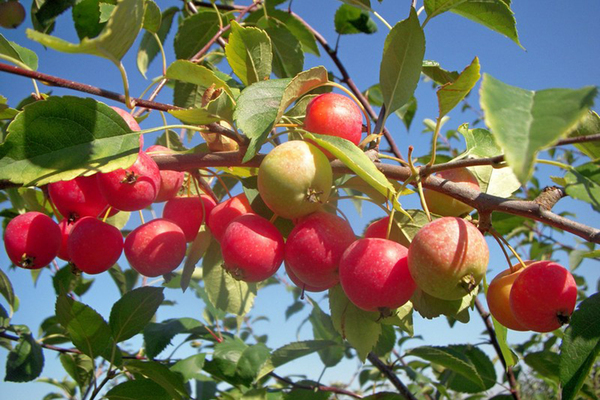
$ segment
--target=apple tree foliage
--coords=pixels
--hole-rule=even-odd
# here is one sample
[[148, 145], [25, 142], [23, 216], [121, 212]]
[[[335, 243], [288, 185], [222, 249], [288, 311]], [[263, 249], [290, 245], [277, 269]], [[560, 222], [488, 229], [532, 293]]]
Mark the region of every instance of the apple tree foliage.
[[[477, 57], [459, 73], [424, 58], [428, 21], [446, 12], [456, 13], [503, 35], [520, 45], [510, 1], [430, 0], [398, 3], [406, 18], [390, 25], [381, 55], [379, 73], [371, 87], [357, 89], [334, 49], [294, 11], [295, 2], [278, 0], [190, 2], [166, 9], [153, 0], [96, 0], [59, 2], [35, 0], [30, 11], [34, 29], [27, 29], [26, 37], [54, 51], [103, 57], [113, 62], [117, 74], [147, 73], [150, 63], [159, 63], [165, 47], [172, 46], [176, 59], [164, 59], [163, 75], [152, 81], [152, 90], [172, 90], [172, 105], [133, 98], [125, 78], [120, 95], [38, 72], [38, 56], [23, 43], [13, 43], [0, 34], [0, 55], [3, 80], [12, 73], [76, 90], [66, 97], [38, 93], [26, 99], [0, 97], [3, 142], [0, 147], [1, 214], [5, 221], [29, 209], [53, 215], [43, 185], [128, 166], [136, 159], [140, 133], [131, 131], [102, 100], [106, 98], [145, 108], [139, 120], [148, 112], [163, 112], [171, 126], [150, 127], [143, 133], [164, 130], [158, 141], [176, 150], [176, 155], [154, 157], [161, 168], [188, 171], [223, 197], [227, 190], [244, 190], [256, 212], [270, 218], [257, 190], [256, 171], [276, 132], [311, 140], [334, 155], [335, 187], [339, 193], [383, 205], [407, 241], [429, 220], [423, 209], [403, 209], [402, 197], [426, 188], [443, 192], [476, 208], [470, 217], [484, 233], [508, 240], [517, 251], [532, 259], [552, 259], [559, 251], [569, 252], [573, 272], [584, 258], [599, 258], [600, 231], [578, 221], [575, 214], [559, 215], [552, 212], [557, 191], [599, 211], [600, 181], [598, 171], [600, 119], [592, 109], [597, 88], [527, 90], [509, 85], [484, 72]], [[56, 264], [31, 274], [42, 284], [54, 285], [56, 311], [37, 329], [13, 322], [19, 313], [19, 288], [12, 285], [6, 265], [0, 271], [0, 344], [8, 351], [4, 380], [14, 382], [43, 381], [44, 358], [56, 351], [65, 372], [64, 381], [44, 380], [56, 388], [46, 398], [170, 399], [201, 398], [245, 399], [358, 398], [380, 399], [487, 398], [599, 398], [600, 297], [586, 294], [586, 282], [579, 276], [580, 300], [569, 326], [549, 334], [535, 334], [517, 347], [506, 344], [507, 330], [489, 316], [476, 293], [454, 301], [438, 300], [418, 290], [409, 302], [388, 317], [360, 310], [347, 299], [339, 285], [326, 292], [326, 303], [318, 302], [277, 276], [259, 284], [237, 281], [223, 270], [219, 245], [205, 229], [189, 246], [182, 267], [151, 286], [126, 265], [116, 265], [108, 271], [122, 296], [114, 301], [109, 315], [101, 315], [85, 303], [94, 278], [72, 274], [69, 265]], [[349, 88], [370, 114], [366, 144], [361, 149], [344, 140], [306, 132], [300, 129], [308, 100], [338, 83]], [[255, 336], [248, 321], [265, 311], [252, 309], [254, 298], [270, 284], [288, 284], [290, 304], [287, 317], [306, 307], [314, 339], [297, 341], [291, 329], [287, 346], [270, 348], [266, 337]], [[384, 128], [387, 119], [399, 117], [408, 127], [417, 108], [416, 87], [435, 83], [439, 113], [429, 120], [432, 147], [424, 157], [399, 164], [393, 133]], [[466, 324], [480, 313], [498, 357], [492, 358], [476, 344], [402, 347], [419, 334], [411, 324], [414, 312], [426, 318], [447, 318], [449, 325]], [[364, 365], [357, 379], [335, 386], [278, 374], [278, 367], [316, 352], [325, 368], [335, 366], [345, 358], [358, 358]], [[339, 35], [373, 33], [379, 25], [370, 0], [342, 0], [335, 15], [334, 29]], [[156, 313], [170, 290], [192, 291], [204, 304], [202, 319], [186, 317], [156, 320]], [[444, 117], [462, 103], [477, 83], [484, 120], [443, 133]], [[481, 194], [429, 176], [437, 170], [468, 166], [480, 182]], [[562, 169], [562, 176], [552, 177], [557, 187], [542, 189], [534, 172], [540, 154]], [[79, 43], [72, 43], [52, 35], [56, 17], [70, 9]], [[576, 250], [553, 239], [552, 231], [581, 237], [583, 245]], [[305, 54], [334, 59], [340, 71], [305, 63]], [[168, 357], [168, 346], [189, 345], [195, 354], [181, 360]], [[214, 150], [215, 136], [206, 136], [210, 130], [235, 149], [224, 154]], [[137, 70], [120, 62], [128, 51], [137, 51]], [[127, 225], [127, 212], [108, 220], [121, 229]], [[280, 219], [277, 223], [282, 232], [289, 232], [291, 223]], [[203, 143], [189, 149], [188, 143], [201, 134]], [[142, 345], [135, 349], [130, 341], [135, 336]], [[186, 128], [187, 136], [175, 132]]]

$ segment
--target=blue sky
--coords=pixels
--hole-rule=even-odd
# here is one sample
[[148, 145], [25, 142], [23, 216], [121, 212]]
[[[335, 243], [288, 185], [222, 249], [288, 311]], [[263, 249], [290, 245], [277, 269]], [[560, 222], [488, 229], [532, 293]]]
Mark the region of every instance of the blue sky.
[[[592, 0], [569, 3], [556, 1], [536, 2], [529, 1], [513, 2], [518, 31], [524, 50], [508, 39], [482, 26], [451, 13], [447, 13], [433, 19], [426, 27], [426, 59], [435, 60], [447, 69], [460, 71], [468, 65], [475, 56], [479, 57], [482, 71], [508, 84], [532, 90], [561, 87], [574, 88], [590, 85], [600, 85], [600, 24], [600, 2]], [[118, 71], [109, 61], [90, 56], [63, 54], [43, 48], [25, 37], [23, 26], [18, 30], [0, 30], [7, 38], [35, 51], [40, 58], [39, 71], [119, 92], [123, 90]], [[364, 89], [378, 82], [379, 64], [387, 28], [377, 20], [378, 32], [373, 35], [347, 35], [340, 39], [339, 56], [359, 88]], [[269, 287], [259, 293], [252, 316], [267, 315], [269, 322], [257, 322], [254, 327], [260, 333], [270, 334], [269, 346], [275, 348], [295, 340], [297, 327], [307, 315], [303, 312], [285, 321], [283, 315], [292, 298], [281, 288]], [[29, 325], [35, 335], [40, 322], [53, 313], [54, 297], [50, 274], [46, 270], [35, 288], [27, 271], [17, 270], [7, 272], [21, 301], [21, 307], [13, 322]], [[388, 126], [404, 155], [409, 145], [414, 145], [417, 155], [429, 152], [430, 135], [422, 134], [422, 119], [436, 117], [437, 99], [430, 83], [421, 82], [417, 90], [418, 111], [409, 133], [394, 116], [389, 119]], [[482, 323], [475, 312], [470, 323], [449, 329], [445, 319], [430, 321], [415, 317], [415, 332], [423, 337], [424, 341], [413, 341], [414, 345], [425, 344], [478, 343], [484, 340]], [[331, 0], [294, 0], [293, 9], [324, 35], [332, 46], [336, 43], [336, 35], [333, 29], [333, 15], [342, 2]], [[203, 305], [193, 294], [170, 290], [167, 296], [179, 304], [174, 307], [162, 307], [157, 320], [187, 316], [200, 319]], [[111, 304], [118, 299], [118, 292], [107, 274], [99, 277], [92, 290], [82, 299], [108, 319]], [[29, 79], [1, 73], [0, 78], [0, 92], [13, 106], [34, 90]], [[10, 399], [40, 398], [52, 388], [42, 383], [20, 384], [0, 382], [0, 394], [10, 394]], [[373, 6], [391, 25], [407, 16], [410, 2], [386, 0], [381, 3], [373, 0]], [[555, 211], [576, 211], [580, 220], [591, 226], [600, 226], [598, 215], [587, 206], [565, 199], [559, 202]], [[137, 42], [124, 59], [134, 97], [140, 94], [148, 84], [135, 68]], [[350, 217], [356, 233], [360, 234], [368, 221], [382, 216], [377, 208], [366, 206], [362, 216], [358, 216], [348, 203], [342, 207]], [[353, 361], [327, 371], [323, 381], [347, 381], [357, 367]], [[280, 370], [282, 374], [302, 371], [312, 379], [318, 379], [320, 368], [310, 367], [315, 359], [308, 358]], [[600, 276], [600, 267], [594, 261], [585, 261], [578, 271], [594, 289]], [[495, 243], [490, 241], [491, 257], [488, 280], [505, 267], [505, 260]], [[64, 374], [54, 353], [45, 350], [46, 364], [43, 375], [60, 379]], [[64, 39], [76, 41], [70, 17], [66, 15], [58, 20], [55, 34]], [[478, 114], [452, 112], [446, 128], [453, 129], [476, 118]], [[307, 56], [305, 68], [322, 64], [339, 74], [329, 59]], [[147, 128], [163, 124], [158, 115], [154, 113], [140, 125]], [[543, 184], [552, 184], [546, 176], [563, 174], [557, 168], [542, 168]], [[155, 60], [147, 76], [152, 77], [160, 74], [159, 60]], [[157, 100], [168, 103], [172, 101], [172, 93], [167, 88]], [[516, 343], [525, 339], [527, 335], [510, 332], [509, 340]], [[51, 87], [55, 95], [80, 95], [76, 92]], [[402, 199], [406, 208], [418, 208], [416, 198]], [[307, 324], [300, 331], [300, 338], [309, 339], [312, 334]], [[478, 97], [476, 89], [469, 97], [469, 103], [478, 109]], [[180, 5], [179, 1], [157, 1], [163, 10], [172, 5]], [[570, 234], [560, 240], [577, 247], [578, 241]], [[0, 365], [4, 365], [7, 352], [0, 349]], [[0, 257], [5, 272], [8, 261], [3, 252]], [[174, 35], [172, 31], [167, 40], [167, 48], [171, 47]], [[169, 63], [175, 60], [171, 50], [167, 55]], [[119, 105], [111, 101], [103, 99], [108, 105]], [[568, 266], [568, 259], [562, 258], [561, 262]], [[146, 146], [152, 143], [152, 138], [147, 138]], [[231, 72], [227, 66], [222, 66], [225, 72]], [[327, 310], [326, 301], [320, 305]], [[30, 1], [23, 1], [28, 9]]]

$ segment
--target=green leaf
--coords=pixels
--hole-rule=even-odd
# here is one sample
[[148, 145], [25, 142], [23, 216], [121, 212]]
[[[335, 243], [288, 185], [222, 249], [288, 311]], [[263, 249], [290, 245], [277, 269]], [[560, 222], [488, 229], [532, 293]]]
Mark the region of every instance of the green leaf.
[[139, 151], [139, 133], [131, 131], [127, 124], [119, 114], [105, 104], [89, 99], [67, 96], [65, 97], [51, 97], [44, 101], [39, 101], [26, 106], [23, 110], [8, 127], [9, 134], [0, 147], [0, 179], [6, 179], [16, 183], [40, 185], [57, 181], [72, 179], [79, 175], [111, 171], [118, 168], [125, 168], [133, 164]]
[[112, 342], [110, 326], [104, 321], [103, 317], [90, 307], [69, 297], [63, 293], [57, 297], [56, 308], [56, 315], [61, 325], [68, 330], [70, 338], [75, 347], [88, 356], [93, 359], [105, 353]]
[[287, 28], [285, 24], [275, 19], [261, 19], [258, 26], [262, 27], [271, 39], [273, 59], [272, 68], [274, 74], [279, 78], [292, 78], [303, 70], [304, 60], [304, 53], [299, 39]]
[[197, 264], [206, 252], [212, 240], [212, 236], [208, 230], [206, 230], [204, 225], [192, 243], [188, 246], [181, 278], [180, 287], [184, 293], [188, 287], [193, 274], [195, 272]]
[[128, 269], [123, 271], [118, 264], [116, 264], [108, 270], [111, 277], [117, 286], [120, 294], [122, 296], [129, 291], [132, 290], [136, 283], [139, 275], [136, 271], [132, 269]]
[[144, 11], [144, 0], [120, 0], [107, 24], [99, 35], [92, 39], [84, 38], [77, 44], [68, 42], [58, 38], [29, 29], [26, 32], [28, 38], [55, 50], [68, 53], [83, 53], [90, 54], [109, 59], [116, 64], [119, 64], [121, 60], [134, 42], [142, 26]]
[[424, 24], [430, 19], [447, 11], [460, 4], [468, 0], [424, 0], [424, 7], [427, 14], [427, 17]]
[[49, 33], [53, 32], [55, 19], [61, 14], [69, 8], [73, 6], [74, 0], [58, 0], [54, 1], [38, 0], [32, 3], [31, 10], [31, 17], [34, 28], [40, 32]]
[[398, 327], [412, 337], [414, 335], [413, 316], [413, 304], [409, 301], [402, 306], [392, 311], [392, 315], [381, 319], [381, 323], [384, 325], [393, 325]]
[[301, 72], [293, 78], [285, 88], [280, 104], [275, 121], [279, 121], [289, 106], [306, 94], [317, 88], [322, 86], [329, 81], [327, 71], [323, 66], [318, 66]]
[[308, 340], [290, 343], [279, 348], [272, 352], [269, 360], [263, 365], [257, 378], [258, 379], [262, 378], [275, 369], [285, 364], [307, 355], [333, 347], [341, 347], [339, 343], [329, 340]]
[[244, 315], [250, 310], [257, 292], [256, 284], [251, 284], [234, 279], [222, 266], [222, 259], [219, 242], [213, 241], [210, 245], [203, 259], [203, 274], [206, 292], [211, 303], [217, 308], [226, 312], [238, 315]]
[[72, 11], [72, 15], [78, 37], [81, 40], [85, 38], [93, 38], [99, 35], [106, 24], [105, 21], [100, 21], [101, 14], [100, 9], [100, 0], [79, 0], [73, 6]]
[[104, 396], [109, 400], [136, 400], [140, 399], [151, 400], [172, 400], [173, 398], [163, 387], [151, 379], [140, 379], [130, 380], [121, 383], [111, 388]]
[[7, 98], [1, 95], [0, 96], [0, 120], [2, 120], [13, 119], [19, 112], [19, 110], [15, 109], [9, 107], [7, 103]]
[[170, 367], [170, 370], [181, 375], [185, 383], [186, 382], [194, 378], [198, 379], [201, 375], [199, 374], [203, 367], [205, 362], [206, 354], [202, 353], [199, 353], [183, 359], [178, 361]]
[[386, 37], [380, 69], [379, 82], [383, 95], [386, 111], [385, 118], [408, 102], [413, 95], [419, 81], [425, 50], [425, 37], [415, 11], [412, 7], [410, 17], [396, 24]]
[[553, 144], [575, 127], [591, 106], [597, 93], [597, 87], [585, 87], [581, 89], [550, 89], [539, 91], [529, 91], [505, 84], [485, 73], [481, 90], [481, 106], [485, 113], [485, 121], [490, 128], [498, 144], [504, 151], [506, 161], [522, 184], [526, 183], [532, 175], [534, 161], [538, 152], [544, 148]]
[[320, 57], [320, 54], [315, 37], [311, 31], [307, 28], [305, 24], [292, 14], [279, 10], [269, 11], [269, 17], [274, 18], [282, 22], [287, 28], [301, 43], [303, 51]]
[[343, 3], [336, 12], [334, 17], [335, 31], [339, 34], [354, 34], [361, 33], [372, 34], [377, 32], [377, 26], [374, 20], [370, 17], [370, 13], [368, 11], [352, 6]]
[[422, 66], [422, 73], [430, 79], [439, 85], [443, 85], [454, 82], [458, 77], [459, 73], [455, 71], [449, 71], [442, 68], [437, 62], [429, 60], [424, 60]]
[[511, 367], [515, 365], [518, 361], [518, 359], [514, 353], [510, 349], [507, 342], [507, 328], [500, 324], [496, 319], [491, 316], [497, 341], [501, 351], [502, 356], [506, 363], [507, 367]]
[[[149, 32], [145, 32], [140, 43], [137, 55], [137, 67], [141, 74], [146, 78], [146, 73], [150, 64], [160, 52], [160, 49], [153, 34]], [[179, 10], [177, 7], [170, 7], [161, 14], [161, 23], [157, 33], [159, 39], [163, 44], [171, 28], [174, 17]]]
[[477, 294], [478, 290], [476, 289], [461, 299], [457, 300], [445, 300], [436, 298], [428, 294], [417, 288], [411, 300], [416, 311], [423, 317], [429, 319], [444, 315], [454, 318], [463, 323], [467, 323], [470, 319], [468, 310], [472, 303], [474, 298]]
[[527, 353], [524, 357], [525, 363], [542, 376], [557, 382], [559, 381], [559, 371], [560, 357], [557, 353], [547, 350], [534, 352]]
[[[592, 135], [600, 132], [600, 117], [596, 112], [589, 110], [585, 118], [581, 120], [576, 129], [569, 133], [568, 137], [579, 137]], [[600, 158], [600, 144], [597, 140], [592, 142], [580, 143], [574, 145], [577, 148], [593, 160]]]
[[200, 9], [198, 13], [192, 15], [184, 19], [179, 28], [175, 37], [174, 46], [175, 55], [177, 59], [190, 59], [204, 47], [213, 37], [219, 31], [219, 17], [215, 11]]
[[161, 20], [162, 18], [161, 11], [157, 4], [152, 0], [146, 0], [146, 9], [144, 14], [143, 23], [142, 27], [146, 30], [153, 33], [158, 33], [162, 21]]
[[369, 312], [362, 310], [357, 307], [347, 298], [340, 285], [337, 285], [329, 290], [329, 297], [332, 321], [335, 328], [357, 351], [360, 360], [364, 362], [368, 354], [375, 346], [381, 333], [381, 325], [377, 322], [379, 318], [379, 313], [375, 312]]
[[197, 331], [204, 326], [200, 321], [192, 318], [179, 318], [175, 319], [171, 319], [158, 323], [149, 323], [144, 329], [144, 341], [147, 357], [152, 359], [162, 352], [171, 342], [172, 339], [178, 334], [198, 332]]
[[243, 160], [245, 162], [253, 158], [267, 138], [275, 123], [278, 112], [285, 90], [291, 79], [275, 79], [258, 82], [244, 89], [238, 98], [237, 105], [233, 117], [238, 127], [251, 141]]
[[568, 400], [575, 399], [589, 374], [600, 352], [600, 293], [596, 293], [583, 301], [572, 315], [570, 324], [565, 333], [561, 346], [559, 369], [560, 382], [562, 386], [562, 400]]
[[597, 164], [590, 162], [577, 167], [568, 171], [564, 177], [566, 183], [565, 188], [567, 195], [576, 199], [589, 203], [596, 211], [600, 211], [600, 170]]
[[166, 77], [170, 79], [175, 79], [180, 81], [194, 84], [203, 87], [214, 87], [214, 89], [223, 89], [233, 100], [235, 97], [232, 90], [227, 83], [216, 75], [215, 72], [201, 65], [185, 60], [177, 60], [169, 66], [166, 73]]
[[28, 382], [34, 380], [41, 374], [44, 364], [44, 358], [41, 347], [33, 338], [30, 333], [22, 335], [14, 349], [9, 352], [6, 364], [6, 374], [4, 380], [11, 382]]
[[465, 68], [454, 82], [444, 84], [437, 91], [439, 110], [439, 118], [442, 118], [464, 99], [476, 84], [480, 77], [480, 66], [478, 58], [476, 57], [469, 66]]
[[128, 339], [141, 332], [154, 316], [158, 308], [164, 299], [163, 288], [146, 286], [131, 290], [122, 296], [112, 307], [109, 319], [109, 323], [115, 342], [119, 343]]
[[11, 311], [11, 315], [15, 309], [16, 301], [17, 301], [11, 281], [2, 269], [0, 269], [0, 293], [7, 301]]
[[221, 119], [219, 116], [212, 113], [206, 109], [202, 108], [196, 108], [192, 109], [179, 110], [177, 109], [169, 110], [169, 113], [183, 122], [187, 124], [201, 125], [208, 124], [220, 121]]
[[272, 65], [273, 53], [271, 47], [271, 40], [265, 31], [261, 29], [253, 27], [243, 27], [234, 20], [231, 23], [231, 32], [228, 43], [225, 47], [225, 52], [227, 60], [233, 71], [247, 87], [253, 83], [263, 81], [269, 78], [272, 70]]
[[330, 316], [323, 312], [316, 302], [313, 302], [313, 309], [308, 318], [312, 326], [313, 335], [316, 340], [321, 340], [334, 341], [339, 345], [335, 346], [330, 346], [318, 351], [319, 356], [325, 367], [332, 367], [338, 364], [343, 358], [345, 351], [345, 346], [343, 345], [341, 336], [335, 329]]
[[268, 361], [270, 351], [264, 344], [260, 343], [249, 346], [237, 337], [233, 338], [226, 337], [223, 342], [216, 344], [212, 360], [207, 362], [204, 369], [208, 372], [234, 385], [242, 384], [248, 386], [256, 380], [263, 365]]
[[470, 389], [474, 386], [478, 392], [487, 390], [494, 386], [496, 382], [496, 378], [493, 365], [487, 356], [479, 349], [471, 345], [453, 345], [445, 347], [429, 346], [424, 346], [408, 350], [405, 354], [419, 357], [448, 369], [455, 374], [454, 379], [461, 379], [448, 384], [455, 390]]
[[504, 0], [468, 0], [452, 8], [451, 11], [462, 16], [478, 23], [507, 37], [521, 47], [522, 46], [519, 40], [513, 11], [512, 11], [508, 2]]
[[38, 67], [38, 58], [36, 53], [13, 42], [8, 40], [0, 33], [0, 59], [10, 62], [22, 67], [36, 71]]
[[126, 370], [132, 373], [141, 374], [158, 384], [174, 399], [179, 399], [183, 397], [188, 397], [181, 375], [178, 374], [172, 371], [166, 366], [160, 363], [152, 361], [132, 360], [128, 360], [124, 365]]
[[[513, 193], [519, 189], [521, 185], [519, 181], [510, 168], [494, 168], [492, 165], [471, 167], [469, 169], [476, 177], [479, 183], [481, 192], [500, 197], [508, 198]], [[493, 157], [502, 154], [502, 151], [495, 142], [494, 137], [489, 131], [479, 128], [470, 130], [467, 125], [461, 125], [457, 131], [465, 137], [467, 149], [464, 155], [476, 158], [484, 158]]]
[[85, 355], [81, 354], [77, 354], [61, 353], [59, 357], [61, 364], [70, 377], [76, 382], [79, 387], [81, 392], [84, 393], [91, 383], [94, 376], [94, 363], [92, 359]]
[[[331, 153], [342, 162], [357, 175], [384, 196], [391, 200], [396, 193], [395, 187], [373, 163], [364, 152], [351, 142], [343, 138], [327, 135], [321, 135], [308, 132], [304, 134], [305, 138], [309, 139]], [[405, 213], [399, 202], [395, 201], [394, 208], [399, 211]]]

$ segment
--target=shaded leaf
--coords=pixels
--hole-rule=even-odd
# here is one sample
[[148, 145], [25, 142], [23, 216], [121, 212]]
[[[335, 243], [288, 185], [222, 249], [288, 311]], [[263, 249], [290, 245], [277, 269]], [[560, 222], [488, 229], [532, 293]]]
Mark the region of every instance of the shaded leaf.
[[[409, 130], [415, 115], [417, 108], [417, 99], [413, 96], [408, 102], [394, 112], [394, 113], [404, 124], [407, 130]], [[383, 104], [383, 97], [380, 86], [378, 84], [370, 87], [365, 93], [368, 99], [371, 104], [377, 107], [381, 107]]]
[[566, 193], [571, 197], [589, 203], [595, 211], [600, 211], [600, 170], [597, 164], [589, 162], [568, 171], [564, 176]]
[[321, 65], [299, 73], [291, 80], [285, 88], [280, 104], [275, 121], [279, 121], [284, 114], [287, 108], [304, 95], [328, 82], [328, 77], [327, 70]]
[[247, 386], [256, 380], [262, 367], [269, 358], [269, 350], [264, 344], [260, 343], [249, 346], [240, 339], [236, 337], [232, 338], [227, 337], [222, 342], [217, 344], [213, 353], [213, 358], [205, 364], [204, 369], [211, 374], [225, 380], [233, 385], [237, 385], [241, 384]]
[[423, 317], [429, 319], [444, 315], [452, 317], [461, 322], [465, 323], [469, 322], [470, 319], [468, 310], [472, 303], [474, 298], [477, 294], [478, 290], [476, 289], [461, 299], [457, 300], [445, 300], [436, 298], [428, 294], [417, 288], [411, 300], [416, 311]]
[[181, 375], [183, 377], [184, 383], [194, 378], [198, 378], [203, 367], [205, 362], [206, 354], [200, 353], [188, 357], [178, 361], [170, 367], [170, 370]]
[[222, 266], [222, 259], [219, 242], [213, 241], [210, 245], [203, 259], [203, 274], [206, 292], [210, 301], [216, 308], [226, 312], [238, 315], [244, 315], [250, 310], [257, 292], [256, 284], [251, 284], [234, 279]]
[[457, 71], [449, 71], [442, 68], [437, 62], [429, 60], [424, 60], [422, 66], [422, 73], [437, 84], [442, 85], [453, 82], [458, 78], [459, 74]]
[[159, 354], [170, 344], [172, 339], [178, 334], [197, 332], [204, 325], [199, 321], [192, 318], [178, 318], [176, 319], [171, 319], [158, 323], [149, 323], [144, 329], [144, 340], [147, 357], [151, 359], [155, 357]]
[[6, 363], [6, 374], [4, 380], [12, 382], [28, 382], [34, 380], [41, 374], [44, 364], [44, 358], [41, 347], [33, 338], [30, 333], [22, 334], [14, 349], [9, 352]]
[[514, 353], [509, 347], [507, 341], [507, 328], [500, 324], [496, 319], [491, 316], [497, 341], [500, 348], [501, 352], [503, 358], [506, 363], [507, 367], [511, 367], [515, 365], [518, 361], [518, 357]]
[[[145, 32], [140, 43], [137, 55], [137, 59], [136, 61], [138, 69], [142, 75], [146, 78], [146, 73], [150, 64], [160, 52], [160, 49], [153, 34], [149, 32]], [[161, 14], [161, 23], [157, 33], [159, 39], [163, 44], [171, 28], [174, 17], [179, 10], [177, 7], [170, 7]]]
[[526, 364], [530, 366], [535, 371], [544, 377], [558, 382], [559, 378], [559, 369], [560, 357], [558, 353], [546, 350], [545, 351], [531, 352], [526, 354], [523, 358]]
[[83, 53], [90, 54], [109, 59], [113, 62], [118, 64], [134, 42], [142, 26], [144, 11], [144, 0], [120, 0], [107, 24], [99, 35], [92, 39], [84, 38], [77, 44], [68, 42], [58, 38], [29, 29], [26, 32], [28, 38], [55, 50], [68, 53]]
[[142, 27], [146, 30], [153, 33], [157, 33], [161, 25], [162, 19], [161, 11], [157, 4], [152, 0], [146, 0], [146, 7], [144, 15]]
[[62, 366], [72, 379], [76, 382], [79, 387], [81, 392], [84, 393], [94, 377], [94, 364], [92, 359], [85, 355], [79, 354], [62, 353], [59, 357]]
[[365, 10], [370, 11], [372, 10], [370, 0], [340, 0], [343, 2], [349, 5], [360, 8]]
[[105, 395], [106, 398], [110, 400], [136, 400], [140, 399], [151, 400], [172, 400], [173, 398], [163, 387], [151, 379], [138, 379], [134, 380], [129, 380], [121, 383], [111, 388]]
[[302, 71], [304, 63], [304, 54], [302, 46], [298, 38], [289, 30], [285, 24], [275, 19], [260, 19], [259, 26], [263, 27], [271, 39], [273, 56], [273, 66], [272, 64], [273, 73], [279, 78], [290, 78], [295, 76]]
[[386, 107], [386, 117], [407, 103], [412, 96], [417, 86], [420, 76], [425, 49], [425, 37], [417, 16], [415, 10], [411, 8], [411, 13], [409, 18], [396, 24], [386, 37], [380, 69], [379, 82]]
[[300, 42], [304, 51], [320, 57], [320, 54], [315, 37], [311, 31], [297, 18], [292, 14], [279, 10], [271, 10], [268, 17], [275, 18], [283, 23], [286, 27]]
[[[589, 110], [586, 116], [573, 131], [569, 133], [568, 137], [578, 137], [596, 134], [600, 132], [600, 116], [595, 111]], [[591, 142], [575, 144], [575, 147], [582, 151], [585, 154], [592, 159], [600, 159], [600, 143], [597, 141], [591, 141]]]
[[375, 22], [371, 17], [368, 11], [346, 4], [343, 4], [336, 12], [334, 17], [335, 31], [339, 34], [351, 34], [362, 33], [371, 34], [377, 32], [377, 26]]
[[139, 133], [131, 131], [127, 124], [119, 114], [106, 105], [95, 100], [67, 96], [69, 97], [54, 97], [28, 105], [9, 126], [7, 139], [0, 146], [0, 179], [6, 179], [16, 183], [41, 185], [61, 180], [68, 180], [82, 174], [90, 174], [128, 167], [136, 160], [139, 149]]
[[144, 286], [130, 291], [123, 295], [112, 307], [109, 319], [109, 323], [113, 336], [114, 340], [118, 343], [126, 340], [141, 332], [154, 316], [158, 308], [164, 299], [163, 288]]
[[332, 322], [335, 328], [357, 351], [359, 358], [364, 362], [369, 352], [373, 350], [377, 342], [381, 332], [381, 325], [377, 322], [379, 318], [379, 313], [375, 312], [369, 312], [362, 310], [357, 307], [347, 298], [340, 285], [337, 285], [329, 290], [329, 296]]
[[503, 149], [506, 161], [522, 184], [526, 183], [532, 175], [534, 161], [538, 152], [544, 148], [553, 144], [575, 127], [591, 106], [597, 91], [597, 87], [585, 87], [581, 89], [549, 89], [535, 92], [507, 85], [485, 73], [481, 90], [481, 106], [485, 113], [485, 121], [490, 128], [499, 146]]
[[81, 40], [85, 38], [93, 38], [99, 35], [106, 24], [105, 21], [100, 21], [101, 14], [100, 7], [100, 0], [79, 0], [72, 6], [72, 15], [76, 31], [79, 39]]
[[319, 350], [318, 353], [321, 360], [326, 367], [332, 367], [338, 364], [343, 358], [345, 351], [345, 347], [342, 343], [342, 337], [335, 329], [330, 316], [323, 312], [316, 302], [313, 302], [313, 310], [309, 316], [309, 320], [312, 326], [313, 335], [316, 340], [328, 340], [337, 342], [339, 346], [330, 346], [324, 349]]
[[185, 397], [187, 397], [187, 394], [182, 377], [178, 374], [172, 371], [166, 366], [160, 363], [152, 361], [128, 360], [124, 366], [127, 371], [134, 373], [143, 375], [154, 382], [158, 384], [174, 399]]
[[206, 45], [219, 30], [219, 16], [213, 10], [199, 9], [197, 13], [185, 18], [179, 26], [174, 43], [174, 50], [177, 59], [190, 59]]
[[10, 280], [4, 271], [0, 268], [0, 292], [9, 304], [12, 313], [15, 310], [16, 298], [12, 284]]
[[235, 21], [231, 21], [231, 32], [228, 43], [225, 47], [225, 53], [229, 64], [234, 72], [246, 86], [268, 79], [271, 73], [273, 54], [271, 47], [271, 40], [264, 30], [253, 27], [243, 27]]
[[212, 240], [212, 236], [208, 230], [204, 229], [204, 225], [192, 243], [188, 246], [184, 263], [184, 267], [182, 273], [180, 285], [181, 289], [185, 292], [188, 287], [193, 274], [196, 269], [197, 264], [206, 252]]
[[562, 400], [568, 400], [575, 399], [589, 373], [600, 353], [600, 294], [596, 293], [582, 302], [571, 317], [571, 322], [565, 333], [561, 346], [559, 369], [560, 382], [562, 386]]

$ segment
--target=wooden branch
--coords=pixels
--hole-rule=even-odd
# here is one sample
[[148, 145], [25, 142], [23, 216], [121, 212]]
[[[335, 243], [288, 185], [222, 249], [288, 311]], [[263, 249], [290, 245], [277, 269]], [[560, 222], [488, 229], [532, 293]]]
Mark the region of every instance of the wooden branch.
[[368, 355], [368, 359], [394, 386], [405, 399], [410, 400], [417, 400], [416, 398], [404, 384], [395, 373], [391, 367], [386, 364], [375, 354], [371, 352]]
[[344, 395], [354, 398], [359, 399], [364, 398], [360, 395], [351, 391], [333, 386], [317, 385], [313, 385], [299, 384], [294, 382], [288, 378], [282, 377], [271, 371], [268, 375], [295, 388], [300, 389], [314, 391], [312, 392], [318, 391], [327, 392]]

